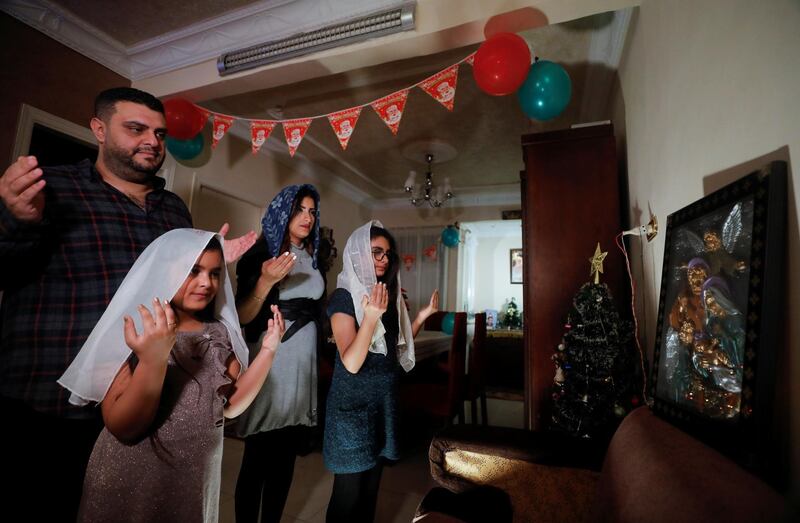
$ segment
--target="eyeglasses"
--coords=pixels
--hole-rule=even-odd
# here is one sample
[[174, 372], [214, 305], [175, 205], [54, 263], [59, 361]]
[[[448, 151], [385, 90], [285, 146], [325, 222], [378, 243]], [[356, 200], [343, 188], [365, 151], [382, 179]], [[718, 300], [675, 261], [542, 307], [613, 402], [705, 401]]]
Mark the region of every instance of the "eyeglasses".
[[375, 261], [383, 261], [387, 256], [391, 260], [394, 254], [391, 250], [385, 251], [382, 249], [372, 249], [372, 255]]

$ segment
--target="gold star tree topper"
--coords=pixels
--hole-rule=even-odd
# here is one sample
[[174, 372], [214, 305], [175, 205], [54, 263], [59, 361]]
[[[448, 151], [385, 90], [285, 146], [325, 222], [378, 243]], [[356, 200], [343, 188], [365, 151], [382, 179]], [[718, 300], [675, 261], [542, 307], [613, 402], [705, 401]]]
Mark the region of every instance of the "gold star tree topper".
[[598, 285], [600, 281], [599, 277], [600, 273], [603, 273], [603, 262], [609, 252], [601, 252], [600, 246], [598, 241], [594, 255], [589, 259], [591, 263], [590, 276], [594, 274], [594, 283]]

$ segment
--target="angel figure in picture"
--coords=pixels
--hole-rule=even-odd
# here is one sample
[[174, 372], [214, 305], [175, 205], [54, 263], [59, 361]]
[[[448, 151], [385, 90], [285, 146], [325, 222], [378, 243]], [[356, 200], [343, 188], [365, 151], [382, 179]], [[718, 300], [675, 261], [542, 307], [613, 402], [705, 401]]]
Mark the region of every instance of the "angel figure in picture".
[[723, 274], [730, 276], [738, 276], [747, 270], [746, 263], [735, 256], [739, 243], [746, 238], [744, 213], [745, 209], [742, 202], [738, 202], [731, 208], [720, 229], [709, 227], [704, 228], [702, 237], [687, 229], [682, 230], [683, 238], [691, 247], [695, 255], [702, 255], [709, 265], [710, 271], [709, 277]]

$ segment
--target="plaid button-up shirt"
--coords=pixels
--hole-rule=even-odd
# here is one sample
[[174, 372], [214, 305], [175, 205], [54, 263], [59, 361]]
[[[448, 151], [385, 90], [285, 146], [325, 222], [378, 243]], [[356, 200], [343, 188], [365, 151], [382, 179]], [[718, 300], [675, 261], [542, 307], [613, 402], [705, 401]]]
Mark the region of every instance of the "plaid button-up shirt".
[[46, 182], [44, 217], [39, 224], [20, 223], [0, 203], [0, 287], [3, 291], [0, 313], [0, 396], [22, 400], [37, 411], [72, 418], [87, 418], [93, 415], [90, 409], [78, 408], [68, 404], [69, 392], [55, 383], [77, 354], [137, 257], [152, 240], [171, 229], [192, 226], [191, 217], [184, 203], [174, 194], [164, 189], [164, 181], [157, 177], [153, 191], [146, 196], [146, 209], [142, 209], [124, 194], [105, 182], [89, 160], [74, 165], [43, 169]]

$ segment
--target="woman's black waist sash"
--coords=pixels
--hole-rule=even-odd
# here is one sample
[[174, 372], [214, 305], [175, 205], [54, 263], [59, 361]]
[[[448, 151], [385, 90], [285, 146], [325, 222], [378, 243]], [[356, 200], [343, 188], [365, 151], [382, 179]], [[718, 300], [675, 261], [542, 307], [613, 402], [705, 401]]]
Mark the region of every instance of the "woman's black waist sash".
[[296, 298], [288, 300], [280, 300], [278, 303], [279, 308], [285, 320], [290, 320], [294, 322], [289, 329], [287, 329], [282, 338], [281, 342], [285, 342], [306, 325], [311, 322], [317, 323], [318, 334], [320, 329], [319, 320], [319, 301], [308, 298]]

